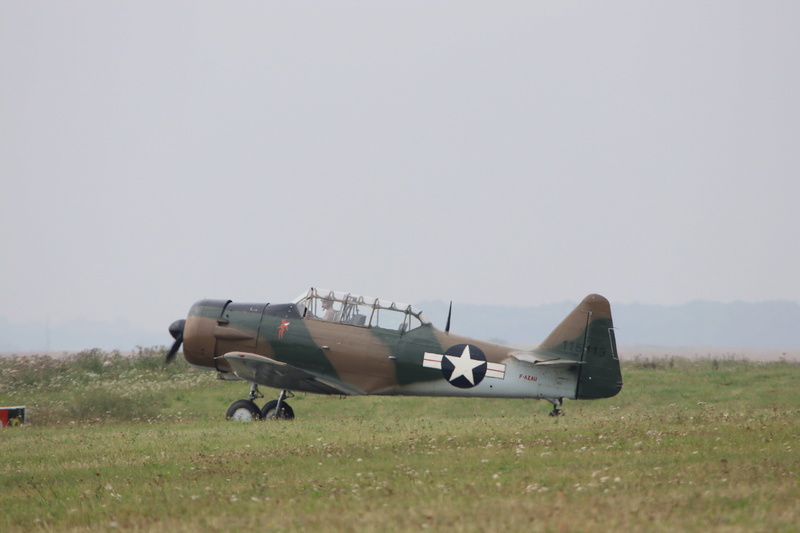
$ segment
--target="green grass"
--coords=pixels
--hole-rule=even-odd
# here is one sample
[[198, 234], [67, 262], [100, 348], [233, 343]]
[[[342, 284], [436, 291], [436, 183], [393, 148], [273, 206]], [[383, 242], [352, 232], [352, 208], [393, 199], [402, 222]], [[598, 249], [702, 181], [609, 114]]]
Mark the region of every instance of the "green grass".
[[0, 404], [29, 406], [29, 425], [0, 430], [0, 531], [105, 531], [112, 529], [156, 531], [224, 530], [229, 531], [610, 531], [796, 531], [800, 516], [800, 397], [797, 393], [800, 365], [785, 363], [755, 363], [738, 360], [639, 360], [624, 364], [625, 388], [615, 399], [565, 403], [566, 417], [548, 418], [549, 404], [537, 401], [425, 398], [346, 398], [300, 395], [290, 401], [298, 418], [292, 422], [231, 423], [223, 420], [228, 404], [247, 395], [247, 384], [215, 381], [213, 374], [190, 370], [184, 362], [165, 370], [157, 363], [164, 351], [148, 350], [133, 358], [95, 352], [62, 362], [39, 360], [0, 360]]

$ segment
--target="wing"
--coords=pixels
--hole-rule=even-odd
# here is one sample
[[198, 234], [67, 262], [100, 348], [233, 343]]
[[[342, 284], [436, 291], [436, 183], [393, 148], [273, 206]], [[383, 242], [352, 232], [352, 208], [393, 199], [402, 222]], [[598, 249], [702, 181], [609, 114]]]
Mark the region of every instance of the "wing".
[[228, 361], [234, 372], [238, 377], [247, 381], [274, 388], [324, 394], [348, 395], [363, 394], [363, 391], [359, 391], [331, 381], [322, 377], [280, 361], [256, 354], [245, 352], [230, 352], [222, 356]]

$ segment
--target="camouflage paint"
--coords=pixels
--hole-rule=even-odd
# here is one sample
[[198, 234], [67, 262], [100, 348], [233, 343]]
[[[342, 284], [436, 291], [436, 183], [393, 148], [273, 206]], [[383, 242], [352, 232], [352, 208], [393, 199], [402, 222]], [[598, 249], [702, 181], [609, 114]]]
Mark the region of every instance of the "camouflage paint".
[[[426, 323], [407, 331], [360, 326], [301, 316], [296, 304], [237, 304], [224, 300], [203, 300], [193, 305], [184, 329], [184, 356], [190, 364], [231, 374], [232, 368], [223, 355], [233, 352], [255, 354], [269, 359], [251, 358], [247, 365], [263, 365], [265, 372], [248, 374], [269, 376], [269, 382], [260, 384], [287, 389], [289, 383], [298, 386], [298, 378], [332, 385], [323, 387], [329, 394], [344, 391], [355, 394], [399, 394], [449, 396], [568, 398], [587, 399], [609, 397], [618, 393], [622, 385], [609, 302], [601, 296], [590, 294], [553, 331], [537, 349], [526, 352], [441, 331]], [[442, 357], [454, 346], [472, 346], [471, 350], [486, 357], [486, 367], [470, 356], [464, 360], [481, 371], [470, 374], [472, 382], [456, 386], [446, 378], [451, 359]], [[277, 381], [285, 368], [296, 369], [294, 379], [283, 384]], [[436, 369], [422, 365], [426, 354], [443, 363]], [[505, 371], [489, 377], [483, 377], [490, 363]], [[309, 387], [302, 390], [319, 391]], [[291, 366], [275, 366], [284, 363]]]

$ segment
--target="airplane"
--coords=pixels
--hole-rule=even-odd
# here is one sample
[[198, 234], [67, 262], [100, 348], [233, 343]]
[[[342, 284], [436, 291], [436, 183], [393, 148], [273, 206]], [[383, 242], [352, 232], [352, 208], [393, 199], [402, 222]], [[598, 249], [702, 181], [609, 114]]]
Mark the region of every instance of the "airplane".
[[[560, 416], [563, 399], [594, 399], [614, 397], [622, 388], [622, 379], [609, 300], [597, 294], [588, 295], [535, 349], [525, 350], [450, 334], [451, 304], [445, 331], [435, 328], [422, 312], [409, 305], [337, 291], [312, 288], [290, 303], [235, 303], [230, 300], [202, 300], [193, 304], [186, 319], [175, 320], [168, 329], [175, 341], [166, 355], [166, 364], [173, 361], [182, 343], [184, 359], [194, 367], [216, 371], [218, 379], [250, 382], [249, 397], [232, 403], [225, 418], [244, 422], [262, 419], [294, 419], [294, 411], [286, 401], [296, 392], [336, 395], [389, 395], [545, 399], [553, 405], [550, 416]], [[264, 397], [258, 386], [276, 388], [281, 394], [259, 408], [254, 400]]]

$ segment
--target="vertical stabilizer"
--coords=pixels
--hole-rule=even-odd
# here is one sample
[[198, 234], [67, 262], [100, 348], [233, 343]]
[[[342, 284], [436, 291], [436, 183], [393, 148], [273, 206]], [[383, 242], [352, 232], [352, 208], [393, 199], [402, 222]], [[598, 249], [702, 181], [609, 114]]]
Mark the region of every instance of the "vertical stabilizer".
[[560, 359], [571, 359], [583, 364], [578, 365], [578, 379], [576, 399], [604, 398], [614, 396], [621, 390], [622, 380], [614, 332], [610, 305], [607, 299], [597, 294], [593, 294], [586, 297], [553, 331], [535, 351], [539, 355]]

